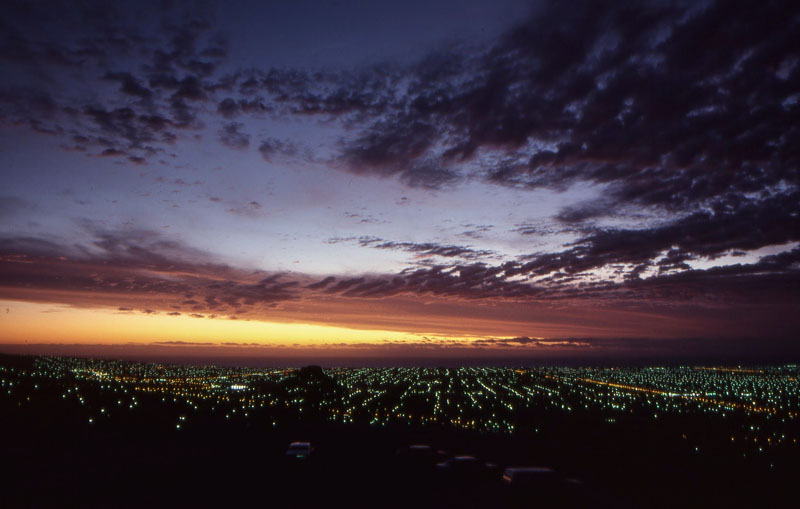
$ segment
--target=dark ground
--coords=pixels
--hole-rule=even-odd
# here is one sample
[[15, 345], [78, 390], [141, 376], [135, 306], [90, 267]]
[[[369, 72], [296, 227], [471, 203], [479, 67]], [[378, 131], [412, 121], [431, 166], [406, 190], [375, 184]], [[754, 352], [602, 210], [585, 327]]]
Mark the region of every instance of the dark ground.
[[[21, 386], [11, 396], [0, 394], [4, 468], [0, 507], [228, 507], [238, 503], [261, 507], [654, 507], [768, 507], [792, 504], [796, 457], [778, 457], [777, 469], [719, 447], [697, 453], [674, 431], [688, 422], [661, 422], [657, 427], [649, 421], [632, 420], [609, 427], [576, 416], [554, 415], [544, 434], [485, 434], [438, 428], [375, 428], [359, 425], [341, 425], [313, 419], [281, 424], [193, 416], [181, 431], [174, 428], [174, 410], [159, 399], [141, 396], [141, 408], [116, 419], [88, 424], [85, 409], [59, 397], [61, 388], [41, 386], [30, 401]], [[471, 454], [498, 465], [498, 470], [474, 476], [445, 476], [434, 467], [436, 459], [409, 461], [396, 452], [411, 443], [427, 443], [450, 454]], [[516, 491], [499, 480], [502, 468], [515, 465], [550, 466], [566, 477], [582, 481]], [[289, 460], [283, 455], [290, 441], [310, 440], [316, 449], [308, 461]], [[700, 420], [693, 420], [689, 430], [696, 437], [709, 432]], [[93, 397], [87, 387], [87, 401]]]

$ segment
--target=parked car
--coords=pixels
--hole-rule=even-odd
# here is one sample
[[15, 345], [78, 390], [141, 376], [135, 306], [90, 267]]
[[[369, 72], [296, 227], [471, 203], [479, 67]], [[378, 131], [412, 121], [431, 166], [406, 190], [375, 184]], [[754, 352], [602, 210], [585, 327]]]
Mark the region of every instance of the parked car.
[[469, 478], [470, 479], [478, 479], [489, 478], [492, 476], [492, 472], [496, 469], [496, 465], [489, 463], [484, 463], [474, 456], [468, 455], [454, 456], [442, 462], [436, 464], [436, 469], [447, 477], [455, 479]]
[[397, 450], [396, 455], [399, 460], [404, 463], [415, 464], [432, 464], [436, 462], [436, 453], [430, 445], [424, 444], [413, 444], [401, 448]]
[[311, 446], [310, 442], [292, 442], [289, 446], [285, 454], [288, 457], [299, 459], [303, 459], [308, 458], [311, 454], [313, 450]]
[[509, 467], [504, 470], [502, 478], [504, 483], [514, 486], [524, 486], [544, 484], [554, 484], [558, 479], [556, 473], [553, 469], [545, 467]]
[[591, 498], [588, 494], [583, 483], [576, 479], [566, 477], [550, 468], [544, 467], [509, 467], [504, 470], [502, 480], [508, 487], [508, 494], [516, 505], [538, 504], [542, 506], [575, 507], [586, 507], [590, 505]]
[[413, 444], [402, 448], [397, 451], [397, 455], [406, 456], [428, 456], [433, 454], [433, 449], [430, 445], [424, 444]]

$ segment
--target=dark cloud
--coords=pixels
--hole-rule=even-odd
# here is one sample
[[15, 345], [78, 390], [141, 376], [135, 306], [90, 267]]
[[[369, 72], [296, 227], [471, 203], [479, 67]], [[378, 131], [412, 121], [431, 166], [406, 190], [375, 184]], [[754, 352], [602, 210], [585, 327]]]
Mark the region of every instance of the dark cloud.
[[494, 227], [493, 225], [481, 225], [467, 224], [463, 226], [471, 229], [463, 231], [458, 235], [466, 237], [473, 239], [480, 239]]
[[295, 157], [298, 153], [298, 146], [290, 140], [282, 140], [275, 138], [268, 138], [263, 140], [258, 149], [263, 159], [268, 162], [272, 162], [275, 157], [279, 155], [290, 157]]
[[170, 101], [169, 107], [171, 111], [173, 124], [176, 127], [185, 129], [198, 128], [202, 127], [202, 123], [197, 120], [197, 112], [184, 101], [179, 98], [175, 98]]
[[[538, 340], [523, 336], [524, 337], [504, 338], [492, 338], [476, 340], [471, 343], [472, 345], [477, 346], [533, 346], [538, 347], [543, 344]], [[566, 344], [572, 344], [568, 342], [563, 342]]]
[[577, 224], [582, 223], [590, 219], [613, 215], [615, 210], [615, 204], [605, 200], [592, 200], [594, 201], [583, 202], [564, 207], [556, 214], [555, 218], [562, 223], [571, 224]]
[[800, 346], [797, 342], [785, 339], [766, 342], [759, 338], [750, 337], [702, 338], [697, 337], [687, 338], [600, 338], [594, 337], [538, 339], [520, 337], [518, 338], [490, 338], [473, 341], [469, 346], [483, 348], [531, 348], [540, 353], [568, 350], [580, 351], [582, 356], [590, 357], [595, 355], [602, 357], [613, 355], [617, 358], [648, 360], [652, 361], [668, 359], [696, 362], [700, 359], [714, 359], [716, 363], [721, 360], [762, 359], [773, 361], [789, 358], [800, 354]]
[[[608, 186], [604, 201], [566, 208], [558, 217], [565, 222], [578, 222], [614, 212], [614, 206], [658, 207], [672, 211], [700, 208], [736, 194], [747, 194], [774, 187], [796, 187], [798, 175], [797, 81], [798, 65], [792, 63], [800, 25], [797, 11], [790, 2], [711, 2], [691, 8], [677, 4], [638, 2], [610, 6], [586, 2], [568, 6], [552, 3], [483, 52], [434, 54], [416, 65], [401, 69], [376, 68], [349, 75], [270, 70], [239, 76], [241, 94], [262, 93], [288, 113], [319, 114], [343, 119], [357, 134], [344, 136], [339, 161], [352, 173], [399, 178], [410, 186], [443, 188], [466, 176], [461, 167], [475, 163], [485, 170], [470, 174], [497, 184], [516, 187], [565, 189], [580, 181]], [[224, 111], [233, 115], [238, 99], [231, 98]]]
[[238, 103], [231, 98], [227, 98], [218, 104], [217, 112], [224, 117], [229, 118], [233, 118], [238, 115], [239, 111]]
[[171, 127], [180, 128], [189, 127], [186, 123], [194, 120], [181, 117], [178, 122], [157, 114], [139, 114], [131, 107], [125, 107], [109, 110], [94, 106], [83, 109], [84, 118], [90, 122], [84, 126], [83, 134], [73, 135], [72, 139], [82, 147], [92, 146], [102, 148], [101, 155], [115, 157], [128, 156], [129, 161], [138, 164], [144, 164], [147, 159], [160, 151], [156, 146], [175, 143], [175, 135], [167, 129]]
[[113, 157], [127, 155], [126, 152], [116, 149], [112, 148], [108, 148], [99, 153], [98, 155], [102, 157]]
[[444, 167], [440, 161], [432, 161], [420, 161], [408, 167], [400, 166], [401, 170], [398, 173], [400, 180], [410, 187], [433, 189], [444, 189], [458, 182], [462, 179], [461, 175], [453, 169]]
[[[77, 5], [13, 2], [4, 8], [0, 54], [6, 71], [0, 82], [0, 122], [67, 140], [64, 148], [142, 164], [177, 141], [215, 112], [226, 122], [217, 134], [224, 145], [245, 150], [251, 142], [238, 119], [313, 118], [341, 126], [341, 137], [328, 163], [352, 174], [396, 179], [411, 187], [443, 191], [468, 179], [525, 190], [544, 189], [563, 191], [577, 184], [592, 184], [602, 196], [561, 208], [554, 224], [524, 223], [514, 231], [522, 235], [572, 234], [572, 241], [555, 251], [535, 253], [498, 266], [477, 262], [493, 253], [460, 246], [369, 239], [362, 246], [464, 260], [385, 275], [326, 278], [306, 286], [306, 290], [360, 298], [410, 294], [473, 298], [560, 299], [587, 297], [603, 299], [719, 300], [766, 296], [769, 289], [791, 302], [797, 301], [796, 249], [751, 262], [705, 270], [692, 269], [693, 263], [800, 242], [800, 64], [800, 13], [793, 2], [547, 2], [536, 14], [483, 48], [452, 46], [410, 65], [384, 65], [339, 72], [292, 69], [254, 69], [221, 76], [217, 68], [227, 54], [225, 41], [214, 35], [213, 9], [174, 2], [159, 9], [122, 10], [105, 2], [83, 2]], [[2, 252], [39, 260], [40, 273], [3, 261], [7, 285], [139, 291], [196, 292], [202, 309], [273, 303], [296, 297], [296, 281], [256, 283], [234, 278], [212, 289], [210, 280], [143, 276], [134, 270], [172, 271], [183, 259], [200, 258], [165, 239], [140, 232], [115, 233], [96, 230], [91, 245], [60, 247], [40, 238], [5, 238]], [[84, 69], [114, 93], [88, 98], [62, 92], [58, 78], [65, 69]], [[259, 137], [258, 153], [267, 161], [307, 154], [295, 140]], [[657, 218], [622, 227], [602, 226], [602, 219], [633, 214]], [[227, 209], [230, 213], [253, 216], [263, 213], [261, 202], [255, 200]], [[89, 276], [98, 265], [128, 276], [100, 282]], [[141, 19], [158, 11], [158, 33], [143, 35]], [[354, 213], [353, 222], [374, 224], [382, 219]], [[465, 226], [464, 236], [478, 238], [485, 230]], [[201, 262], [184, 267], [192, 274], [206, 271]], [[0, 201], [0, 214], [17, 205]], [[77, 257], [58, 260], [65, 250]]]
[[170, 341], [161, 341], [153, 342], [153, 344], [158, 345], [165, 345], [186, 346], [207, 346], [216, 344], [214, 343], [208, 343], [196, 342], [177, 340], [172, 340]]
[[146, 99], [150, 98], [153, 94], [153, 91], [141, 85], [137, 79], [130, 73], [126, 72], [109, 72], [105, 74], [104, 79], [111, 81], [115, 81], [120, 83], [120, 91], [121, 93]]
[[326, 286], [325, 293], [338, 294], [348, 297], [371, 298], [381, 298], [404, 294], [445, 296], [468, 299], [490, 299], [494, 298], [525, 299], [535, 298], [542, 290], [524, 282], [510, 281], [503, 277], [503, 268], [490, 266], [480, 263], [449, 266], [440, 265], [424, 268], [406, 270], [396, 275], [384, 276], [359, 277], [340, 280], [334, 284]]
[[416, 160], [424, 156], [436, 139], [437, 131], [433, 125], [417, 121], [411, 122], [406, 119], [381, 120], [359, 138], [350, 142], [344, 152], [344, 156], [353, 169], [358, 172], [360, 167], [367, 171], [387, 174], [396, 173], [395, 164]]
[[[540, 256], [528, 262], [510, 262], [494, 266], [478, 263], [433, 266], [406, 270], [393, 275], [370, 275], [338, 279], [332, 276], [313, 282], [306, 282], [276, 274], [256, 281], [240, 271], [221, 265], [208, 264], [206, 255], [155, 233], [142, 231], [111, 232], [94, 227], [92, 243], [67, 246], [40, 239], [22, 237], [4, 238], [1, 269], [4, 288], [50, 291], [72, 290], [87, 293], [130, 295], [163, 295], [182, 308], [191, 310], [240, 310], [243, 306], [266, 305], [303, 297], [302, 288], [348, 297], [379, 298], [401, 295], [426, 295], [473, 299], [503, 299], [546, 302], [568, 299], [669, 302], [748, 302], [757, 299], [786, 303], [800, 301], [800, 249], [763, 257], [757, 263], [732, 265], [704, 270], [669, 270], [669, 265], [684, 263], [681, 254], [672, 253], [664, 258], [667, 268], [646, 278], [631, 277], [624, 280], [576, 280], [572, 277], [590, 266], [615, 265], [606, 259], [596, 260], [603, 252], [602, 235], [630, 236], [631, 232], [599, 233], [593, 238], [597, 245], [582, 245], [581, 250]], [[647, 265], [652, 254], [633, 240], [624, 260], [636, 266]], [[457, 255], [446, 251], [448, 246], [409, 245], [399, 248]], [[184, 298], [188, 293], [200, 298]], [[622, 244], [618, 239], [612, 245]]]
[[[347, 172], [398, 178], [411, 187], [442, 189], [470, 177], [513, 187], [564, 189], [581, 180], [609, 186], [607, 204], [660, 207], [672, 210], [697, 207], [731, 193], [748, 193], [779, 185], [796, 186], [798, 158], [798, 67], [794, 50], [798, 43], [798, 13], [791, 2], [710, 2], [699, 5], [644, 2], [602, 5], [588, 1], [567, 6], [552, 2], [487, 48], [452, 47], [406, 67], [381, 65], [344, 72], [257, 68], [220, 77], [216, 67], [227, 55], [227, 44], [214, 31], [214, 7], [177, 3], [161, 9], [122, 11], [116, 6], [90, 2], [77, 9], [16, 6], [7, 13], [21, 28], [9, 31], [0, 55], [11, 61], [100, 66], [108, 57], [126, 55], [142, 44], [143, 66], [103, 71], [100, 76], [119, 83], [121, 95], [149, 100], [151, 110], [174, 128], [199, 128], [200, 101], [214, 100], [218, 114], [230, 120], [240, 114], [316, 115], [340, 121], [344, 129], [338, 161]], [[146, 143], [158, 146], [171, 140], [137, 128], [135, 120], [147, 114], [129, 105], [95, 104], [88, 114], [118, 148], [128, 150]], [[3, 110], [43, 132], [63, 132], [30, 104], [19, 111], [19, 87], [1, 102]], [[61, 29], [34, 37], [36, 17], [75, 19], [83, 29], [77, 39]], [[608, 206], [586, 204], [561, 211], [561, 220], [579, 222], [610, 211]], [[297, 151], [289, 141], [266, 140], [258, 147], [264, 159]], [[159, 36], [146, 39], [136, 21], [161, 12]], [[50, 116], [67, 108], [86, 110], [86, 105], [59, 105], [46, 90], [28, 92], [50, 98]], [[235, 137], [232, 144], [244, 147], [243, 137]]]
[[[792, 193], [784, 193], [765, 199], [738, 197], [731, 203], [720, 203], [709, 210], [694, 212], [664, 225], [638, 229], [592, 229], [565, 251], [538, 255], [510, 272], [517, 274], [545, 275], [560, 271], [575, 274], [617, 264], [649, 265], [657, 263], [661, 272], [672, 268], [689, 268], [683, 262], [696, 259], [715, 258], [733, 251], [753, 250], [767, 246], [781, 245], [800, 241], [800, 199], [800, 190]], [[666, 256], [662, 261], [655, 262], [661, 255]]]
[[237, 122], [230, 122], [232, 123], [225, 124], [222, 129], [218, 131], [219, 139], [222, 144], [228, 147], [236, 149], [246, 149], [249, 145], [250, 135], [239, 130], [245, 126], [241, 123]]
[[[660, 320], [685, 313], [693, 325], [699, 316], [710, 319], [720, 315], [720, 320], [750, 327], [744, 332], [719, 323], [714, 330], [736, 335], [754, 333], [753, 322], [770, 338], [794, 337], [798, 319], [786, 311], [800, 305], [800, 248], [762, 257], [759, 261], [705, 269], [668, 270], [639, 278], [576, 278], [581, 258], [577, 255], [556, 259], [533, 259], [533, 264], [509, 262], [494, 266], [481, 263], [442, 264], [400, 271], [395, 274], [372, 274], [314, 279], [295, 274], [257, 273], [210, 262], [207, 254], [193, 250], [159, 233], [143, 231], [109, 231], [87, 222], [85, 228], [91, 240], [66, 244], [29, 237], [4, 237], [0, 243], [0, 289], [5, 298], [86, 305], [103, 305], [110, 300], [123, 304], [120, 308], [207, 317], [269, 312], [280, 304], [297, 301], [301, 308], [335, 301], [349, 309], [359, 309], [395, 297], [386, 305], [394, 306], [409, 301], [444, 299], [462, 317], [468, 301], [470, 313], [500, 313], [508, 306], [547, 314], [571, 309], [570, 320], [586, 311], [596, 317], [621, 309]], [[532, 337], [520, 336], [494, 343], [503, 346], [536, 346]], [[671, 254], [669, 264], [681, 264], [681, 254]], [[630, 258], [638, 260], [635, 249]]]
[[217, 107], [217, 112], [224, 117], [230, 119], [234, 118], [241, 113], [250, 113], [267, 112], [273, 109], [265, 104], [262, 99], [258, 98], [250, 99], [251, 100], [243, 99], [236, 101], [230, 97], [220, 101]]
[[[565, 251], [539, 255], [512, 272], [518, 275], [563, 277], [618, 264], [632, 266], [625, 275], [636, 280], [652, 265], [662, 272], [689, 269], [688, 261], [718, 257], [734, 250], [749, 250], [800, 241], [797, 221], [800, 131], [800, 112], [789, 99], [799, 93], [794, 78], [800, 66], [792, 64], [800, 26], [798, 11], [788, 2], [742, 3], [712, 2], [689, 9], [680, 5], [639, 2], [614, 7], [586, 2], [578, 6], [551, 4], [482, 54], [435, 55], [402, 73], [409, 82], [405, 96], [395, 96], [391, 85], [370, 89], [376, 99], [351, 101], [345, 112], [359, 111], [366, 124], [355, 137], [344, 138], [341, 160], [352, 173], [397, 177], [410, 186], [440, 189], [464, 177], [456, 168], [479, 163], [486, 181], [513, 187], [565, 189], [581, 181], [605, 186], [603, 198], [565, 207], [555, 217], [580, 238]], [[583, 224], [594, 219], [639, 209], [663, 211], [677, 218], [669, 223], [632, 229], [597, 229]], [[266, 89], [297, 105], [305, 82], [299, 73], [286, 80], [268, 79]], [[542, 233], [541, 228], [520, 226], [520, 233]], [[490, 162], [482, 159], [487, 152], [494, 156]]]
[[[0, 121], [29, 125], [35, 132], [82, 137], [85, 141], [74, 147], [65, 145], [65, 149], [86, 151], [87, 146], [116, 149], [115, 157], [125, 157], [134, 164], [143, 164], [165, 145], [174, 143], [177, 135], [166, 128], [199, 128], [197, 103], [209, 97], [207, 78], [226, 54], [226, 43], [221, 37], [209, 35], [214, 19], [214, 6], [182, 2], [166, 3], [144, 1], [135, 6], [88, 0], [76, 6], [53, 2], [13, 2], [5, 6], [0, 24], [0, 57], [6, 71], [0, 81]], [[86, 94], [86, 90], [102, 90], [102, 82], [119, 83], [117, 96], [101, 93]], [[74, 84], [76, 73], [67, 68], [74, 68], [84, 75], [83, 82]]]
[[[190, 311], [228, 309], [240, 309], [245, 306], [263, 306], [298, 298], [295, 289], [300, 284], [293, 280], [283, 280], [281, 274], [255, 281], [249, 273], [211, 262], [207, 254], [192, 249], [159, 233], [143, 230], [108, 231], [92, 223], [83, 225], [90, 236], [91, 242], [66, 245], [28, 237], [4, 237], [0, 251], [0, 280], [5, 293], [17, 291], [34, 292], [46, 295], [50, 292], [76, 292], [82, 298], [112, 294], [118, 297], [145, 302], [144, 313], [153, 313], [164, 308], [165, 302], [176, 306], [169, 312], [186, 307]], [[198, 299], [186, 299], [184, 295], [197, 295]], [[157, 301], [151, 302], [153, 294], [160, 296]]]
[[[463, 132], [463, 144], [451, 153], [456, 157], [470, 157], [479, 146], [499, 145], [510, 155], [522, 155], [523, 141], [533, 140], [550, 147], [535, 150], [524, 163], [501, 164], [487, 173], [490, 181], [512, 186], [562, 188], [580, 180], [609, 185], [610, 202], [682, 210], [725, 198], [729, 193], [749, 193], [785, 183], [796, 185], [798, 156], [792, 147], [799, 131], [792, 127], [796, 113], [780, 106], [793, 89], [776, 72], [797, 41], [798, 14], [788, 3], [759, 4], [714, 2], [688, 12], [679, 8], [640, 3], [609, 9], [590, 4], [581, 9], [553, 8], [507, 37], [490, 55], [486, 70], [500, 82], [479, 82], [476, 91], [493, 100], [485, 105], [484, 121], [453, 125]], [[609, 207], [595, 204], [562, 212], [561, 219], [577, 221], [608, 212]], [[687, 58], [688, 47], [700, 52], [698, 58]], [[504, 109], [503, 104], [514, 104], [514, 110]], [[476, 104], [469, 102], [464, 106], [473, 110]], [[512, 90], [520, 91], [510, 102]], [[519, 55], [513, 59], [502, 58], [511, 54]]]
[[[346, 211], [343, 215], [347, 218], [358, 224], [388, 224], [390, 221], [376, 217], [370, 214], [362, 214], [364, 213]], [[346, 240], [353, 240], [356, 238], [354, 237], [345, 239], [341, 238], [335, 238], [329, 239], [329, 243], [333, 243]]]
[[178, 99], [179, 100], [186, 99], [192, 101], [198, 101], [206, 99], [207, 97], [206, 93], [198, 78], [194, 76], [187, 76], [179, 81], [176, 91], [172, 94], [171, 98], [174, 100]]
[[[467, 259], [471, 259], [482, 258], [494, 255], [494, 252], [486, 250], [478, 250], [465, 246], [446, 245], [434, 243], [426, 243], [404, 242], [388, 241], [374, 237], [360, 237], [357, 239], [360, 246], [388, 250], [400, 250], [415, 254], [421, 257], [435, 256], [444, 257], [455, 257]], [[344, 239], [329, 239], [334, 243]]]
[[314, 283], [307, 285], [306, 288], [314, 290], [325, 288], [325, 287], [334, 282], [335, 282], [336, 278], [332, 276], [327, 277]]
[[384, 66], [376, 66], [365, 71], [345, 72], [316, 71], [312, 72], [296, 69], [285, 69], [253, 70], [236, 76], [239, 92], [244, 95], [251, 96], [261, 91], [270, 96], [275, 103], [288, 113], [296, 115], [321, 115], [329, 117], [347, 117], [351, 119], [361, 118], [365, 115], [372, 116], [384, 112], [391, 100], [398, 77], [392, 70]]
[[[339, 280], [329, 277], [308, 286], [310, 290], [323, 290], [327, 293], [356, 298], [383, 298], [402, 295], [426, 295], [452, 297], [458, 299], [494, 299], [548, 303], [574, 301], [616, 304], [623, 302], [636, 306], [650, 302], [653, 306], [692, 305], [713, 306], [720, 302], [741, 305], [758, 301], [782, 305], [800, 301], [800, 248], [787, 252], [763, 257], [756, 263], [735, 265], [701, 270], [683, 266], [681, 271], [671, 271], [669, 266], [682, 263], [680, 256], [673, 254], [664, 258], [667, 262], [646, 279], [637, 276], [652, 265], [642, 261], [624, 278], [614, 280], [601, 277], [579, 277], [584, 266], [580, 254], [558, 255], [544, 255], [528, 263], [509, 262], [495, 266], [480, 263], [433, 266], [406, 270], [394, 275], [353, 277]], [[648, 260], [647, 256], [631, 251], [629, 261]]]
[[249, 217], [258, 217], [263, 215], [262, 209], [263, 209], [262, 204], [257, 201], [251, 201], [241, 206], [235, 207], [228, 209], [228, 212], [235, 215]]

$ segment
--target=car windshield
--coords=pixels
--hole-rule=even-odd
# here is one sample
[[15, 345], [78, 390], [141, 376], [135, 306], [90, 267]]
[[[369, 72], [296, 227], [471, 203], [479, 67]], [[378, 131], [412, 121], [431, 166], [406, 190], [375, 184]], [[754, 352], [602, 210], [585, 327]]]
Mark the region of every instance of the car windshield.
[[291, 443], [287, 451], [287, 454], [308, 454], [311, 449], [310, 444], [306, 443]]

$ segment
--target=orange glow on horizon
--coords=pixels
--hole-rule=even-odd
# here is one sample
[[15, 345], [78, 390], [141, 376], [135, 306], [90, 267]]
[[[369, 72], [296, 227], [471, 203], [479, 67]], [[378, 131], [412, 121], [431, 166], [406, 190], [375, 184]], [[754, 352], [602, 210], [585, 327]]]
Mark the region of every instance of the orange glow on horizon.
[[[423, 343], [430, 334], [408, 333], [395, 331], [352, 328], [304, 323], [291, 323], [256, 320], [233, 320], [226, 317], [208, 318], [196, 318], [189, 315], [170, 316], [162, 312], [149, 314], [136, 311], [122, 311], [99, 308], [77, 308], [61, 304], [47, 304], [13, 301], [0, 301], [0, 306], [5, 309], [0, 320], [0, 343], [11, 344], [32, 343], [79, 344], [164, 344], [168, 342], [184, 342], [190, 344], [219, 345], [229, 343], [300, 347], [402, 343]], [[436, 339], [467, 344], [478, 337], [433, 335]]]

